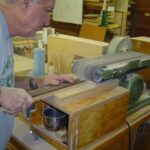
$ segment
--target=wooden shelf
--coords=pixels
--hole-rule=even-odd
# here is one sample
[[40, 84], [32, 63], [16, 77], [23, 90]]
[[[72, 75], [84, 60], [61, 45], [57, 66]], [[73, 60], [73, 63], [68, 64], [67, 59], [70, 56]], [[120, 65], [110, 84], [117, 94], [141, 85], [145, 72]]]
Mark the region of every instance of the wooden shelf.
[[[86, 6], [97, 7], [102, 7], [103, 6], [103, 2], [99, 2], [89, 1], [84, 1], [84, 5]], [[111, 2], [107, 2], [107, 6], [113, 6], [114, 5], [116, 0], [112, 0]]]
[[84, 2], [85, 7], [86, 6], [97, 7], [102, 7], [103, 5], [103, 3], [97, 2]]

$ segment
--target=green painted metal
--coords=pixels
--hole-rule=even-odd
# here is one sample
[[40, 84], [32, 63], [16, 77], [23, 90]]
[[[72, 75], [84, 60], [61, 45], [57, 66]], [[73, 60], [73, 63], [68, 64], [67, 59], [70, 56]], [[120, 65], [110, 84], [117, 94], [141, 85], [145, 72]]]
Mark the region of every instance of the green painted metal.
[[146, 67], [150, 67], [150, 60], [148, 59], [142, 60], [142, 62], [139, 58], [139, 60], [132, 60], [127, 63], [126, 63], [121, 66], [115, 68], [115, 67], [113, 68], [109, 67], [111, 68], [107, 67], [102, 67], [101, 69], [103, 73], [102, 74], [103, 79], [106, 80], [112, 78], [112, 77], [121, 79], [124, 75], [130, 71], [137, 69], [145, 68]]
[[150, 95], [146, 92], [144, 92], [144, 81], [142, 77], [142, 76], [135, 74], [134, 74], [129, 77], [129, 75], [124, 76], [120, 81], [119, 84], [121, 87], [124, 87], [129, 89], [129, 100], [128, 111], [128, 115], [133, 113], [142, 108], [145, 107], [145, 106], [150, 104]]
[[102, 18], [100, 26], [104, 26], [107, 27], [108, 25], [108, 14], [107, 10], [103, 10], [102, 12], [102, 16], [101, 20]]
[[136, 102], [131, 104], [131, 105], [128, 106], [128, 115], [129, 115], [144, 107], [148, 105], [150, 105], [150, 95], [148, 93], [144, 93], [146, 94], [143, 94], [141, 98]]
[[120, 86], [124, 87], [129, 89], [129, 104], [133, 104], [134, 102], [138, 101], [138, 100], [143, 93], [144, 89], [144, 81], [143, 79], [140, 75], [134, 74], [131, 76], [129, 78], [127, 74], [126, 77], [122, 78], [119, 83]]

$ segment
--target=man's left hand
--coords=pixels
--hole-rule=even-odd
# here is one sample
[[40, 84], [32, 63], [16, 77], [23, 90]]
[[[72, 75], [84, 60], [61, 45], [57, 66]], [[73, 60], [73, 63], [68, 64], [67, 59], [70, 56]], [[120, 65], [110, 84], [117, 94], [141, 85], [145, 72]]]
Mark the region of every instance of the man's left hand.
[[37, 78], [34, 78], [33, 81], [33, 85], [36, 85], [38, 87], [42, 87], [46, 85], [57, 85], [63, 82], [67, 82], [72, 83], [77, 79], [76, 77], [72, 75], [62, 74], [57, 74], [53, 75], [48, 75]]

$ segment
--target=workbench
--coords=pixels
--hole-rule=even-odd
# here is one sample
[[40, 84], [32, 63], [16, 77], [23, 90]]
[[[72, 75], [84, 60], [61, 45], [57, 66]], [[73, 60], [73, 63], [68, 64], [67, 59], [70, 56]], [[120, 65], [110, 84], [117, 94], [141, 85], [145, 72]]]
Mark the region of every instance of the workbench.
[[[31, 76], [32, 74], [32, 72], [31, 71], [33, 70], [33, 66], [34, 62], [33, 64], [33, 59], [25, 57], [26, 56], [20, 56], [22, 55], [15, 54], [14, 57], [14, 70], [15, 76], [29, 76], [27, 75]], [[47, 63], [45, 63], [45, 73], [47, 73]]]
[[[88, 107], [88, 111], [80, 114], [83, 116], [77, 119], [85, 119], [79, 125], [81, 127], [79, 131], [83, 131], [85, 134], [83, 137], [87, 135], [89, 134], [94, 135], [93, 139], [97, 138], [94, 144], [91, 144], [84, 147], [84, 149], [89, 150], [103, 150], [107, 149], [112, 150], [127, 150], [129, 141], [131, 134], [129, 137], [129, 133], [145, 122], [150, 118], [150, 106], [147, 106], [128, 116], [124, 116], [126, 108], [127, 97], [126, 92], [127, 91], [122, 88], [117, 87], [113, 88], [109, 88], [115, 83], [114, 82], [108, 82], [109, 84], [105, 83], [106, 86], [100, 85], [104, 88], [95, 89], [96, 93], [91, 97], [92, 99], [86, 99], [85, 104], [90, 104], [91, 100], [96, 102], [96, 106], [92, 105]], [[48, 150], [46, 149], [57, 150], [51, 145], [46, 142], [49, 137], [46, 136], [47, 134], [39, 136], [39, 134], [31, 134], [27, 121], [23, 119], [18, 116], [15, 120], [15, 125], [13, 134], [12, 141], [19, 149], [23, 149], [28, 150], [26, 149], [41, 150], [41, 149]], [[55, 100], [55, 99], [51, 101], [52, 106], [58, 106], [57, 108], [62, 108], [66, 105], [69, 101], [73, 102], [73, 100], [70, 96], [70, 92], [61, 92], [64, 90], [60, 90], [60, 92], [56, 92], [56, 96], [60, 98], [60, 97], [64, 97], [64, 100], [61, 101], [62, 106], [59, 106], [59, 100]], [[100, 118], [100, 126], [95, 126], [91, 133], [89, 130], [86, 134], [84, 129], [81, 125], [85, 125], [92, 126], [89, 124], [89, 120], [91, 117], [94, 118], [92, 124], [98, 123], [94, 120]], [[75, 102], [68, 108], [71, 112], [75, 111], [79, 109], [79, 113], [76, 113], [77, 116], [81, 112], [85, 105], [82, 104], [80, 99]], [[102, 99], [108, 99], [110, 104], [107, 106], [105, 103], [104, 107], [101, 105], [103, 109], [101, 110], [98, 102], [100, 98], [104, 102], [106, 101]], [[84, 90], [84, 82], [80, 89], [76, 85], [72, 90], [72, 92], [76, 93], [76, 91], [81, 91], [81, 93], [85, 93]], [[93, 93], [92, 89], [93, 84], [91, 87], [87, 86], [90, 90], [88, 94], [89, 95]], [[98, 100], [94, 95], [99, 92], [99, 96]], [[75, 123], [70, 125], [73, 126], [77, 123], [74, 119], [70, 119]], [[111, 104], [110, 98], [116, 100]], [[96, 112], [91, 114], [90, 109]], [[76, 105], [79, 106], [74, 110], [73, 110]], [[52, 143], [56, 146], [57, 144], [53, 141]], [[66, 96], [70, 97], [69, 99], [66, 99]], [[113, 111], [115, 107], [119, 108]], [[96, 127], [97, 128], [102, 131], [97, 131]], [[74, 94], [78, 97], [79, 99], [78, 94]], [[94, 134], [99, 132], [101, 134]], [[124, 113], [121, 116], [120, 113]], [[116, 118], [113, 118], [115, 114]], [[110, 127], [113, 128], [110, 131]], [[101, 117], [101, 113], [103, 114]], [[95, 116], [99, 116], [98, 118]], [[100, 135], [103, 134], [103, 136]], [[81, 94], [84, 95], [86, 94]]]
[[28, 58], [20, 55], [15, 54], [14, 57], [14, 72], [16, 76], [26, 76], [33, 68], [33, 59]]

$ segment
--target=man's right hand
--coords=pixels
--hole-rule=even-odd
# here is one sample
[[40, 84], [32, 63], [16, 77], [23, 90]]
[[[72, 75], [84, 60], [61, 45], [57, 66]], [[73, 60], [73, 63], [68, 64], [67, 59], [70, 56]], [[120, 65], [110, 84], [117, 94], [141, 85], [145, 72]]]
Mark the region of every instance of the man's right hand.
[[22, 112], [23, 110], [28, 108], [33, 102], [33, 100], [31, 96], [23, 89], [19, 88], [15, 88], [1, 87], [0, 90], [0, 104], [2, 108], [3, 108], [5, 112], [11, 114], [15, 114], [19, 112]]

